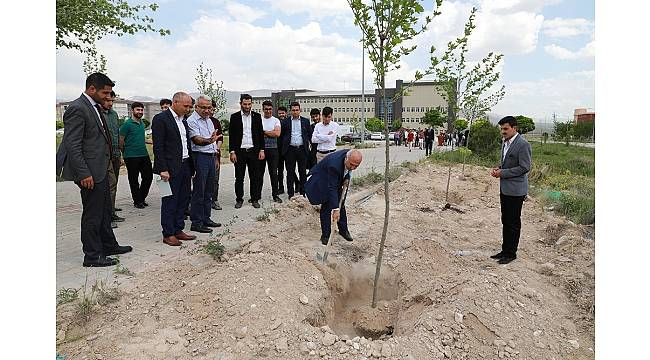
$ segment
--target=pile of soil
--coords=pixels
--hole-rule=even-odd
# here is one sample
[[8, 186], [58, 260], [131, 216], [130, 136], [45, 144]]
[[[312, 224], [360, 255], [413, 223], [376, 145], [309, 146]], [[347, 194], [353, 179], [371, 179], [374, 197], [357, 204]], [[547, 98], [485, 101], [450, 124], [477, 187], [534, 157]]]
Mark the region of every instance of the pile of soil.
[[57, 352], [67, 359], [185, 359], [190, 358], [227, 359], [359, 359], [375, 357], [391, 359], [594, 359], [594, 228], [581, 227], [545, 211], [535, 199], [526, 200], [522, 216], [522, 232], [517, 261], [501, 266], [488, 257], [500, 250], [501, 236], [498, 181], [489, 176], [489, 168], [467, 167], [461, 179], [460, 168], [453, 168], [450, 201], [458, 211], [444, 210], [447, 167], [425, 163], [390, 183], [391, 214], [382, 265], [378, 307], [370, 308], [376, 257], [382, 230], [384, 210], [384, 191], [381, 185], [351, 193], [347, 208], [353, 243], [336, 236], [327, 266], [316, 260], [316, 252], [322, 252], [318, 212], [301, 197], [281, 205], [262, 222], [254, 219], [215, 235], [228, 250], [222, 263], [199, 251], [202, 244], [195, 245], [124, 282], [119, 286], [120, 299], [96, 306], [86, 322], [79, 319], [79, 301], [59, 306], [57, 310]]

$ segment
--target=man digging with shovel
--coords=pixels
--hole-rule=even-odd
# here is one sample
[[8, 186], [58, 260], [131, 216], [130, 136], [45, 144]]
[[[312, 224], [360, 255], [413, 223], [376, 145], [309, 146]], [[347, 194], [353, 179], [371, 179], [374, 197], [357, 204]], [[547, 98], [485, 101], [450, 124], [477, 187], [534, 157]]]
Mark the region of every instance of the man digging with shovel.
[[307, 197], [312, 205], [321, 205], [320, 214], [321, 229], [322, 233], [321, 238], [321, 243], [326, 246], [330, 240], [331, 228], [331, 221], [337, 222], [338, 226], [339, 234], [348, 241], [352, 241], [353, 239], [348, 230], [347, 223], [347, 219], [344, 201], [347, 194], [347, 186], [351, 177], [351, 172], [357, 168], [362, 162], [362, 154], [357, 150], [344, 149], [331, 153], [312, 168], [309, 173], [305, 185], [305, 190]]

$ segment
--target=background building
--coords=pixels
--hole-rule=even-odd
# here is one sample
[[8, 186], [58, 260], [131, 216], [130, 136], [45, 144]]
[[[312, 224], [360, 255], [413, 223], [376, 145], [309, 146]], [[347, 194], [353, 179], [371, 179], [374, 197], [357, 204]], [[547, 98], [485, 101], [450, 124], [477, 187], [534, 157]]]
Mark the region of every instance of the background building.
[[[131, 104], [139, 100], [135, 100], [119, 99], [119, 98], [114, 101], [113, 108], [118, 114], [119, 118], [127, 117], [131, 115]], [[148, 120], [150, 122], [154, 116], [160, 112], [160, 106], [158, 101], [154, 102], [150, 101], [140, 101], [144, 106], [144, 114], [143, 118]], [[69, 105], [73, 101], [59, 102], [56, 107], [56, 111], [57, 121], [62, 121], [63, 114]]]

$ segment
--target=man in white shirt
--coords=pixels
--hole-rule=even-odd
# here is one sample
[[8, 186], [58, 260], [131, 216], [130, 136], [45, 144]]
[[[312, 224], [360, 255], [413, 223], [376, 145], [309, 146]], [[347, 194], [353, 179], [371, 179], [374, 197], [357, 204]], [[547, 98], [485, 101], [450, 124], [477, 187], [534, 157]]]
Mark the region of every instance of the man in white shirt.
[[[262, 180], [263, 180], [265, 169], [265, 163], [268, 168], [271, 184], [273, 201], [277, 203], [283, 203], [279, 196], [279, 190], [278, 167], [279, 160], [278, 139], [281, 133], [281, 125], [280, 120], [273, 116], [273, 106], [271, 101], [267, 100], [262, 103], [263, 112], [263, 116], [262, 120], [264, 133], [265, 151], [265, 158], [262, 163], [260, 171]], [[259, 181], [259, 186], [263, 186], [263, 181]]]
[[314, 131], [311, 140], [312, 144], [317, 144], [316, 163], [320, 162], [324, 157], [333, 152], [336, 151], [336, 142], [339, 126], [337, 123], [332, 121], [333, 111], [332, 107], [324, 107], [322, 113], [322, 122], [317, 123], [314, 128]]
[[[300, 182], [300, 194], [305, 196], [304, 189], [304, 184], [306, 180], [306, 167], [309, 154], [311, 135], [311, 128], [308, 119], [300, 116], [301, 110], [299, 102], [294, 102], [290, 104], [291, 117], [284, 120], [281, 124], [282, 151], [286, 160], [287, 176], [287, 195], [290, 200], [294, 195], [294, 182]], [[295, 170], [297, 164], [299, 179], [295, 179]]]

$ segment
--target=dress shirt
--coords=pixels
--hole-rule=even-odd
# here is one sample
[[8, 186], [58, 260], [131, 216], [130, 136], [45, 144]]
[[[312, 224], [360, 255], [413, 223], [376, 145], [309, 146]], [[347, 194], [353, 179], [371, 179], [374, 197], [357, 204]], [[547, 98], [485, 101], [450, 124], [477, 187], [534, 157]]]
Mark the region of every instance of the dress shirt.
[[[213, 122], [209, 117], [203, 118], [198, 114], [195, 110], [194, 112], [187, 120], [189, 131], [190, 140], [191, 139], [196, 136], [202, 137], [207, 139], [211, 137], [213, 132], [215, 131]], [[216, 146], [216, 142], [206, 145], [198, 145], [193, 142], [192, 141], [191, 146], [192, 151], [195, 151], [204, 153], [213, 154], [217, 151]]]
[[518, 135], [518, 132], [516, 132], [509, 140], [505, 141], [504, 142], [503, 159], [501, 160], [505, 159], [507, 152], [508, 151], [510, 146], [514, 140]]
[[[336, 141], [339, 125], [332, 121], [326, 125], [320, 122], [315, 125], [311, 141], [318, 144], [317, 147], [317, 151], [325, 151], [336, 150]], [[327, 134], [331, 131], [334, 133], [330, 135]]]
[[248, 149], [254, 147], [252, 136], [252, 113], [250, 112], [246, 116], [242, 110], [241, 115], [242, 119], [243, 131], [241, 147], [243, 149]]
[[186, 159], [189, 158], [189, 155], [187, 147], [187, 134], [186, 129], [183, 123], [183, 117], [178, 116], [173, 110], [170, 106], [169, 110], [170, 110], [173, 117], [179, 130], [181, 137], [182, 145], [183, 149], [182, 150], [183, 152], [182, 159]]
[[292, 118], [291, 121], [292, 128], [291, 129], [291, 136], [290, 145], [293, 146], [299, 146], [303, 145], [301, 126], [302, 120], [299, 116], [298, 118]]
[[82, 93], [90, 102], [93, 108], [94, 109], [97, 116], [100, 120], [101, 122], [101, 117], [98, 111], [96, 106], [98, 103], [94, 101], [94, 99], [88, 95], [84, 92], [85, 93]]

